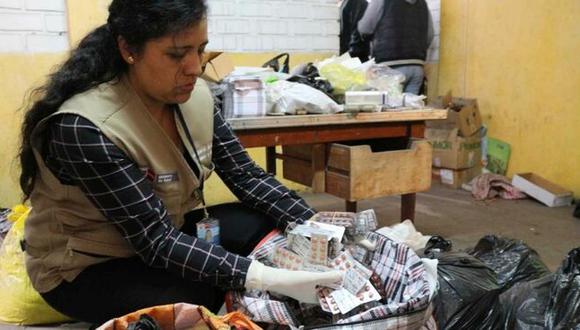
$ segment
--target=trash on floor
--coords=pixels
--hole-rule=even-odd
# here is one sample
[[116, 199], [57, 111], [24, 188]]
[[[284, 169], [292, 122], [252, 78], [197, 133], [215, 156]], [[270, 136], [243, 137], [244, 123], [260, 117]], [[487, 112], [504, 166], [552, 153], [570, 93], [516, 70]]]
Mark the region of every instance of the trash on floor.
[[493, 199], [497, 197], [505, 199], [523, 199], [527, 197], [523, 192], [513, 186], [508, 178], [499, 174], [485, 173], [473, 179], [472, 184], [472, 195], [477, 200]]

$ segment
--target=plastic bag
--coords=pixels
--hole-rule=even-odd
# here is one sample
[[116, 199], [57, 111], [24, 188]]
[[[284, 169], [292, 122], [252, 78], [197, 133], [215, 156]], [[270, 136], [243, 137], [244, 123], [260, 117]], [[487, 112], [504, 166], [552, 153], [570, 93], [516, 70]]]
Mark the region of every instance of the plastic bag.
[[8, 220], [8, 216], [11, 212], [11, 210], [10, 209], [6, 209], [0, 208], [0, 247], [6, 235], [10, 229], [12, 225], [12, 222]]
[[449, 252], [441, 253], [432, 251], [427, 256], [439, 260], [438, 269], [438, 281], [440, 289], [435, 298], [435, 317], [440, 329], [497, 329], [502, 320], [499, 299], [500, 288], [497, 283], [495, 272], [483, 263], [469, 254], [457, 252]]
[[424, 254], [428, 254], [432, 252], [446, 252], [451, 251], [452, 247], [453, 246], [451, 241], [447, 240], [440, 236], [436, 235], [435, 236], [431, 236], [424, 249]]
[[367, 89], [367, 81], [365, 72], [358, 70], [349, 68], [339, 63], [331, 63], [325, 65], [319, 69], [322, 77], [330, 82], [334, 89], [334, 94], [343, 95], [346, 91], [355, 90], [363, 90]]
[[546, 312], [546, 320], [545, 325], [547, 329], [580, 329], [580, 247], [569, 252], [561, 267], [556, 271], [554, 281], [550, 293], [550, 298]]
[[269, 109], [268, 114], [295, 114], [300, 110], [315, 114], [332, 114], [342, 110], [336, 102], [319, 90], [303, 84], [284, 81], [278, 81], [271, 84], [267, 85], [266, 90], [268, 104], [271, 108]]
[[554, 277], [553, 275], [549, 275], [542, 278], [527, 282], [516, 283], [512, 288], [501, 294], [500, 299], [500, 303], [502, 307], [504, 316], [503, 329], [526, 330], [540, 330], [544, 329], [546, 308], [549, 300], [550, 291]]
[[482, 261], [496, 272], [498, 283], [504, 291], [508, 289], [516, 283], [536, 279], [550, 274], [548, 268], [540, 259], [536, 251], [527, 246], [523, 241], [500, 237], [493, 235], [487, 235], [480, 240], [475, 247], [467, 252]]
[[382, 63], [380, 64], [374, 64], [370, 66], [366, 72], [367, 85], [372, 88], [380, 91], [384, 91], [388, 92], [390, 96], [403, 95], [403, 83], [405, 80], [405, 75], [395, 70], [391, 69], [388, 65]]
[[25, 268], [25, 255], [21, 248], [20, 242], [23, 238], [24, 234], [24, 224], [29, 212], [28, 208], [22, 205], [15, 207], [9, 217], [14, 223], [7, 235], [3, 244], [0, 250], [0, 292], [2, 292], [2, 301], [0, 304], [0, 321], [8, 323], [23, 325], [28, 325], [54, 323], [70, 321], [71, 319], [59, 313], [46, 304], [46, 303], [32, 286]]
[[398, 243], [403, 243], [407, 245], [415, 251], [425, 248], [426, 244], [427, 244], [431, 237], [422, 234], [421, 232], [417, 231], [412, 221], [408, 220], [393, 225], [380, 228], [376, 232], [391, 239], [392, 240]]

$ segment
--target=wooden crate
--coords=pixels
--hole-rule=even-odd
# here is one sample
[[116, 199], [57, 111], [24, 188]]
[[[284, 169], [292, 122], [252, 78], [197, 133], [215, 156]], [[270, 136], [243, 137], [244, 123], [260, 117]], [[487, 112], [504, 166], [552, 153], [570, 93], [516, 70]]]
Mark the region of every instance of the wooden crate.
[[431, 172], [432, 148], [429, 142], [425, 140], [412, 140], [408, 149], [389, 151], [380, 151], [374, 152], [368, 144], [358, 145], [332, 144], [329, 148], [325, 181], [325, 191], [331, 194], [349, 201], [355, 201], [385, 196], [405, 194], [428, 190], [431, 184]]

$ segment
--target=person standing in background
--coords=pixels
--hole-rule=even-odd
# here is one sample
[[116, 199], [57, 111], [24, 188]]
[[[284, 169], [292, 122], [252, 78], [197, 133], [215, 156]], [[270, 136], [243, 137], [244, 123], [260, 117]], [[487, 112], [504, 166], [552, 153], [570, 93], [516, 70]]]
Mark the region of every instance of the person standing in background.
[[423, 66], [427, 56], [427, 50], [433, 39], [433, 25], [431, 15], [425, 0], [372, 0], [358, 24], [358, 30], [363, 39], [371, 41], [371, 55], [377, 63], [384, 63], [405, 75], [404, 92], [419, 94], [424, 80]]
[[357, 28], [357, 24], [362, 17], [368, 5], [367, 0], [346, 0], [342, 1], [339, 1], [340, 11], [340, 53], [341, 55], [347, 52], [353, 57], [358, 57], [362, 62], [366, 62], [369, 59], [370, 45], [368, 40], [363, 40], [360, 35]]

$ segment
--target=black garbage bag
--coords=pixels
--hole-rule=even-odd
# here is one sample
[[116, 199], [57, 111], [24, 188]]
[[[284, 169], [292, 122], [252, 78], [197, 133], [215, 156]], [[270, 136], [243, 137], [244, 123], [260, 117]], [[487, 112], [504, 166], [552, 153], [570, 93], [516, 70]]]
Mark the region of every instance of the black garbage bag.
[[500, 287], [497, 282], [495, 272], [475, 257], [463, 252], [439, 252], [432, 250], [426, 257], [439, 260], [438, 269], [438, 275], [439, 291], [434, 299], [435, 305], [435, 315], [439, 328], [444, 329], [497, 329], [501, 328], [502, 317], [499, 302]]
[[451, 250], [452, 248], [452, 242], [440, 236], [436, 235], [430, 238], [427, 243], [424, 249], [424, 254], [426, 255], [432, 252], [447, 252]]
[[548, 275], [541, 278], [527, 282], [523, 282], [517, 283], [511, 288], [500, 295], [500, 303], [504, 314], [503, 329], [526, 330], [543, 330], [545, 323], [545, 315], [550, 296], [550, 291], [553, 283], [554, 275]]
[[529, 247], [521, 240], [517, 240], [491, 235], [487, 235], [482, 238], [473, 249], [466, 251], [470, 254], [476, 257], [491, 268], [497, 273], [497, 281], [504, 291], [508, 289], [516, 283], [536, 279], [550, 274], [549, 270], [539, 257], [536, 251]]
[[337, 101], [333, 94], [332, 95], [334, 89], [330, 82], [320, 77], [318, 69], [313, 63], [310, 62], [299, 66], [293, 69], [291, 73], [291, 77], [286, 80], [293, 82], [301, 83], [317, 89], [321, 91], [335, 101]]
[[580, 247], [569, 252], [561, 267], [556, 271], [550, 293], [550, 299], [546, 311], [546, 321], [545, 325], [546, 329], [571, 329], [580, 330]]

